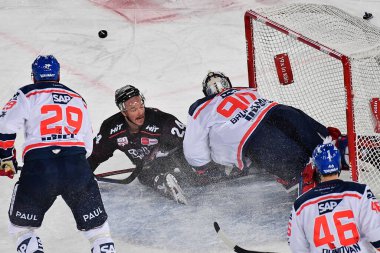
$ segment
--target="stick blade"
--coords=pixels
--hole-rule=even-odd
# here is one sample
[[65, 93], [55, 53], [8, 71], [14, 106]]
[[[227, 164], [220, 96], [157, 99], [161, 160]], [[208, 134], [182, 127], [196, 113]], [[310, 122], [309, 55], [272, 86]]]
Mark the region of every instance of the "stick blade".
[[219, 232], [220, 228], [219, 224], [216, 222], [214, 222], [214, 228], [217, 233]]

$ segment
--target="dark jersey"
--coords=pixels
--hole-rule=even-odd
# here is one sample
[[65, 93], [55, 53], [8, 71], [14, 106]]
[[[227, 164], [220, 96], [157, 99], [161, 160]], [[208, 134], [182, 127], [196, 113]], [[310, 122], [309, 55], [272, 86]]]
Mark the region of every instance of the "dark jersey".
[[143, 125], [138, 133], [130, 134], [128, 124], [120, 111], [104, 121], [101, 126], [99, 133], [94, 139], [93, 151], [88, 160], [91, 166], [94, 171], [100, 164], [113, 156], [114, 151], [118, 149], [126, 154], [133, 164], [138, 164], [152, 158], [152, 153], [159, 151], [164, 152], [169, 151], [177, 147], [182, 148], [182, 144], [185, 132], [185, 125], [174, 116], [154, 108], [145, 108], [145, 120]]

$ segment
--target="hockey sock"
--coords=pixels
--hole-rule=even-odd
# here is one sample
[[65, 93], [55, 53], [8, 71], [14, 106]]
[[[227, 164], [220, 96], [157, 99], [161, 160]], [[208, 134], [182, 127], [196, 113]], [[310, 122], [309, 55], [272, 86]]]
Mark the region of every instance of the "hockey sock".
[[111, 237], [108, 222], [106, 221], [102, 226], [86, 231], [83, 232], [85, 236], [90, 242], [92, 245], [91, 253], [116, 253], [114, 243]]

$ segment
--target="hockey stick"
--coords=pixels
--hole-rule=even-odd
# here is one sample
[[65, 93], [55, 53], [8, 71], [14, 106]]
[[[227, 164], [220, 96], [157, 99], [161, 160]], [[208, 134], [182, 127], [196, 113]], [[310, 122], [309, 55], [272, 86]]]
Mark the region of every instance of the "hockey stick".
[[[132, 182], [140, 173], [144, 166], [147, 166], [154, 162], [156, 160], [151, 160], [146, 163], [147, 164], [142, 163], [136, 166], [136, 168], [133, 168], [131, 175], [124, 179], [115, 179], [100, 177], [97, 176], [97, 180], [103, 182], [113, 183], [122, 184], [128, 184]], [[178, 147], [176, 147], [165, 153], [165, 156], [168, 156], [172, 154], [178, 150]], [[123, 174], [121, 173], [123, 172], [119, 173], [117, 174]]]
[[275, 252], [257, 251], [251, 250], [247, 250], [243, 248], [240, 247], [230, 240], [220, 228], [217, 222], [214, 222], [214, 228], [218, 235], [224, 243], [228, 246], [233, 250], [238, 253], [275, 253]]
[[[113, 183], [120, 184], [128, 184], [132, 182], [140, 173], [143, 167], [143, 163], [135, 168], [125, 169], [126, 170], [113, 171], [100, 174], [101, 175], [96, 175], [97, 180], [103, 182]], [[126, 173], [128, 172], [132, 172], [129, 176], [123, 179], [118, 179], [106, 178], [104, 177], [114, 175]], [[104, 174], [108, 174], [109, 175], [104, 175]], [[131, 171], [126, 171], [129, 170]]]
[[129, 169], [124, 169], [112, 171], [96, 174], [94, 175], [98, 178], [108, 177], [109, 176], [122, 174], [127, 173], [133, 172], [136, 169], [134, 168], [127, 168]]

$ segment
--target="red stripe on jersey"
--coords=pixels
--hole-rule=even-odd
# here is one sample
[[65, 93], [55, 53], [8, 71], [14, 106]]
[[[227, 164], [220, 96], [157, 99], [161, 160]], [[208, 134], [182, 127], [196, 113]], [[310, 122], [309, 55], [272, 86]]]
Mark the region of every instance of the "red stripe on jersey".
[[143, 133], [154, 136], [159, 136], [162, 134], [157, 133], [157, 134], [144, 131], [141, 131], [139, 132]]
[[125, 133], [126, 131], [127, 130], [122, 130], [124, 131], [121, 131], [112, 135], [108, 137], [110, 139], [122, 133]]
[[27, 152], [33, 149], [46, 147], [57, 146], [65, 147], [70, 146], [74, 146], [85, 147], [85, 143], [83, 142], [71, 141], [73, 142], [68, 141], [66, 142], [57, 142], [41, 143], [37, 143], [26, 146], [23, 152], [22, 156], [24, 157]]
[[0, 141], [0, 148], [4, 149], [13, 148], [14, 146], [14, 142], [16, 141], [12, 140], [8, 140], [6, 141]]
[[344, 197], [351, 197], [359, 199], [363, 198], [362, 197], [362, 195], [353, 193], [342, 193], [344, 194], [334, 195], [327, 195], [316, 199], [303, 204], [296, 213], [297, 216], [299, 216], [303, 209], [308, 206], [311, 205], [315, 204], [321, 201], [323, 201], [329, 199], [341, 199]]
[[60, 93], [64, 93], [69, 95], [73, 97], [81, 98], [82, 97], [78, 95], [74, 93], [73, 93], [60, 89], [51, 89], [49, 90], [44, 90], [34, 91], [27, 94], [26, 97], [28, 97], [42, 93], [51, 93], [55, 92]]
[[244, 145], [246, 141], [254, 130], [255, 130], [258, 125], [269, 110], [278, 104], [277, 102], [272, 102], [269, 106], [259, 113], [259, 114], [256, 119], [251, 126], [244, 135], [239, 144], [238, 149], [237, 155], [238, 167], [239, 169], [243, 169], [244, 165], [243, 161], [242, 160], [242, 150]]
[[211, 100], [206, 101], [200, 108], [196, 113], [193, 118], [196, 119], [200, 113], [213, 99], [209, 99]]

